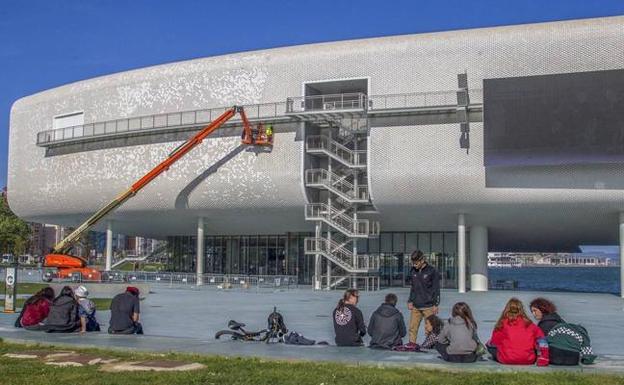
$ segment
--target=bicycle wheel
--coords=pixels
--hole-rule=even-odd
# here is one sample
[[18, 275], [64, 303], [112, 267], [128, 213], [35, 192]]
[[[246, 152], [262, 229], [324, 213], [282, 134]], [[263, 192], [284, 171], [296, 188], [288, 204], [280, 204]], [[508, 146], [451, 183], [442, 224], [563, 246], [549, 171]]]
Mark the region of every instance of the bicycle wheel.
[[218, 331], [215, 335], [215, 339], [220, 339], [221, 336], [229, 336], [233, 340], [243, 340], [245, 336], [242, 334], [238, 332], [230, 330], [220, 330], [222, 331]]

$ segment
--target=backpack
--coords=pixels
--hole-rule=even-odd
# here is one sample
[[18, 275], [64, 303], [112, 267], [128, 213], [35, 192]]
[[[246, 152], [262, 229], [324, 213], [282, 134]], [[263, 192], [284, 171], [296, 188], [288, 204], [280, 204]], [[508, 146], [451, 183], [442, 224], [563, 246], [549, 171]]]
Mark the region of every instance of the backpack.
[[589, 335], [586, 329], [581, 325], [566, 323], [559, 323], [549, 331], [547, 338], [548, 346], [579, 353], [580, 357], [581, 363], [586, 364], [591, 364], [595, 361], [596, 357], [593, 352]]
[[286, 344], [297, 345], [302, 345], [306, 346], [313, 345], [315, 344], [315, 340], [311, 340], [306, 338], [302, 335], [296, 332], [291, 332], [285, 337], [284, 341]]
[[267, 322], [268, 324], [267, 329], [275, 333], [279, 333], [286, 334], [288, 330], [284, 322], [284, 318], [280, 313], [276, 311], [276, 306], [273, 311], [268, 317]]

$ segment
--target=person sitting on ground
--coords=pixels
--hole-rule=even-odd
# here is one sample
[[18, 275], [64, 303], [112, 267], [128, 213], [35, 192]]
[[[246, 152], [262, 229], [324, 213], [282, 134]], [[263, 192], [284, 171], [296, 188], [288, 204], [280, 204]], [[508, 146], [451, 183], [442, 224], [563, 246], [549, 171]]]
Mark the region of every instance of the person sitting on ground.
[[111, 314], [110, 325], [108, 331], [111, 334], [143, 334], [143, 328], [140, 322], [140, 312], [139, 289], [128, 285], [125, 292], [117, 295], [113, 299], [110, 306]]
[[338, 303], [333, 312], [333, 321], [335, 333], [335, 341], [338, 346], [363, 346], [362, 338], [366, 333], [366, 328], [362, 312], [356, 306], [359, 299], [359, 292], [355, 289], [348, 289]]
[[88, 298], [89, 293], [86, 287], [82, 285], [75, 289], [75, 295], [77, 299], [78, 303], [78, 312], [81, 326], [80, 331], [82, 333], [89, 332], [100, 331], [100, 326], [95, 316], [96, 312], [96, 307], [93, 301]]
[[435, 347], [442, 359], [449, 362], [466, 363], [471, 363], [476, 361], [477, 357], [476, 351], [478, 346], [476, 337], [477, 325], [470, 308], [465, 302], [458, 302], [453, 306], [450, 318], [446, 321], [438, 338], [438, 342]]
[[68, 333], [73, 332], [79, 329], [80, 325], [78, 317], [78, 304], [74, 296], [73, 290], [68, 286], [64, 286], [59, 295], [53, 301], [48, 316], [42, 325], [41, 329], [50, 333]]
[[434, 349], [438, 341], [438, 338], [442, 330], [444, 324], [440, 318], [436, 315], [429, 315], [425, 320], [424, 330], [425, 332], [425, 337], [424, 341], [420, 345], [420, 349]]
[[372, 315], [369, 322], [368, 332], [371, 337], [370, 348], [388, 349], [392, 349], [393, 347], [402, 345], [402, 338], [405, 337], [407, 332], [403, 316], [400, 311], [396, 309], [398, 299], [395, 294], [391, 293], [386, 295], [385, 300]]
[[[541, 297], [533, 300], [530, 304], [531, 311], [535, 318], [538, 322], [538, 326], [547, 337], [549, 348], [549, 363], [553, 365], [578, 365], [582, 358], [580, 353], [583, 353], [582, 345], [586, 342], [589, 347], [589, 337], [586, 330], [579, 325], [568, 324], [558, 315], [556, 306], [550, 301]], [[575, 335], [571, 344], [566, 341], [571, 335]], [[584, 352], [589, 352], [588, 356], [592, 355], [590, 349], [586, 348]]]
[[531, 321], [526, 313], [522, 302], [516, 298], [511, 298], [506, 305], [494, 329], [490, 340], [487, 344], [488, 351], [491, 353], [493, 359], [504, 364], [527, 365], [534, 364], [537, 358], [536, 353], [536, 347], [538, 339], [544, 338], [544, 333]]
[[29, 330], [39, 330], [40, 325], [39, 324], [45, 320], [48, 316], [52, 302], [54, 299], [55, 294], [53, 288], [49, 287], [45, 287], [26, 300], [17, 322], [15, 326], [18, 327], [22, 327]]
[[560, 323], [566, 322], [561, 318], [557, 312], [556, 306], [550, 301], [544, 298], [539, 297], [533, 300], [530, 304], [530, 309], [535, 318], [538, 322], [537, 326], [542, 330], [545, 335], [547, 335], [553, 327]]

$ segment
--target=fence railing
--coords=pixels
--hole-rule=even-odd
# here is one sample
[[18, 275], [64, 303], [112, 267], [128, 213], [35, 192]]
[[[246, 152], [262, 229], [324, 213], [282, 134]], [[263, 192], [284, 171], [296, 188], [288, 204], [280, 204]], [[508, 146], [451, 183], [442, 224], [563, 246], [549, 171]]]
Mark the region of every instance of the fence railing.
[[337, 175], [324, 169], [309, 169], [305, 171], [306, 183], [308, 185], [321, 185], [329, 189], [332, 189], [345, 197], [349, 200], [368, 201], [368, 185], [360, 185], [356, 186], [352, 183]]
[[[199, 126], [203, 124], [208, 124], [231, 107], [219, 107], [215, 108], [159, 114], [112, 120], [44, 131], [37, 134], [37, 145], [80, 138], [84, 138], [101, 136], [138, 131], [187, 126]], [[243, 106], [248, 119], [255, 119], [272, 118], [284, 116], [286, 111], [286, 102], [276, 102], [272, 103], [258, 104]], [[229, 121], [233, 122], [240, 121], [240, 116], [236, 115]]]
[[367, 159], [367, 151], [363, 150], [352, 150], [338, 142], [329, 138], [329, 137], [322, 135], [311, 135], [306, 138], [306, 149], [309, 151], [326, 151], [332, 154], [350, 166], [362, 167], [366, 165]]
[[[262, 119], [282, 117], [293, 113], [350, 110], [374, 110], [444, 106], [458, 105], [458, 98], [465, 98], [461, 90], [444, 91], [376, 95], [368, 96], [363, 93], [353, 93], [318, 95], [299, 97], [290, 97], [284, 102], [263, 103], [243, 106], [249, 119]], [[132, 132], [177, 127], [189, 127], [207, 124], [231, 107], [229, 106], [149, 115], [117, 119], [43, 131], [37, 134], [37, 145], [43, 145], [76, 139], [104, 136]], [[482, 103], [483, 98], [481, 89], [468, 90], [470, 104]], [[240, 121], [240, 116], [234, 116], [231, 121]]]
[[[77, 273], [61, 280], [53, 271], [42, 268], [18, 268], [17, 282], [63, 282], [78, 283], [82, 282], [89, 283], [142, 283], [167, 285], [173, 287], [180, 287], [197, 285], [197, 277], [196, 273], [174, 272], [117, 271], [101, 272], [101, 278], [96, 280], [85, 277]], [[202, 286], [214, 286], [248, 288], [294, 288], [298, 286], [298, 277], [291, 275], [256, 275], [234, 274], [214, 274], [208, 273], [202, 275]], [[4, 269], [0, 267], [0, 277], [4, 277]]]
[[357, 109], [362, 110], [366, 108], [366, 94], [362, 93], [344, 93], [342, 94], [335, 94], [315, 95], [299, 97], [288, 97], [286, 103], [286, 113], [292, 113], [344, 110], [352, 110]]

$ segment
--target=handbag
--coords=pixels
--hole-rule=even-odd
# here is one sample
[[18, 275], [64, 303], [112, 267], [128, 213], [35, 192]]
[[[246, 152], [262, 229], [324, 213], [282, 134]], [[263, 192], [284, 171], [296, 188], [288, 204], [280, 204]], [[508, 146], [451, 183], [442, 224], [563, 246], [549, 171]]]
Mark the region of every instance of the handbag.
[[487, 354], [487, 349], [483, 343], [481, 342], [477, 333], [476, 328], [473, 332], [473, 338], [477, 344], [477, 348], [475, 350], [475, 354], [478, 356], [482, 356], [486, 354]]

